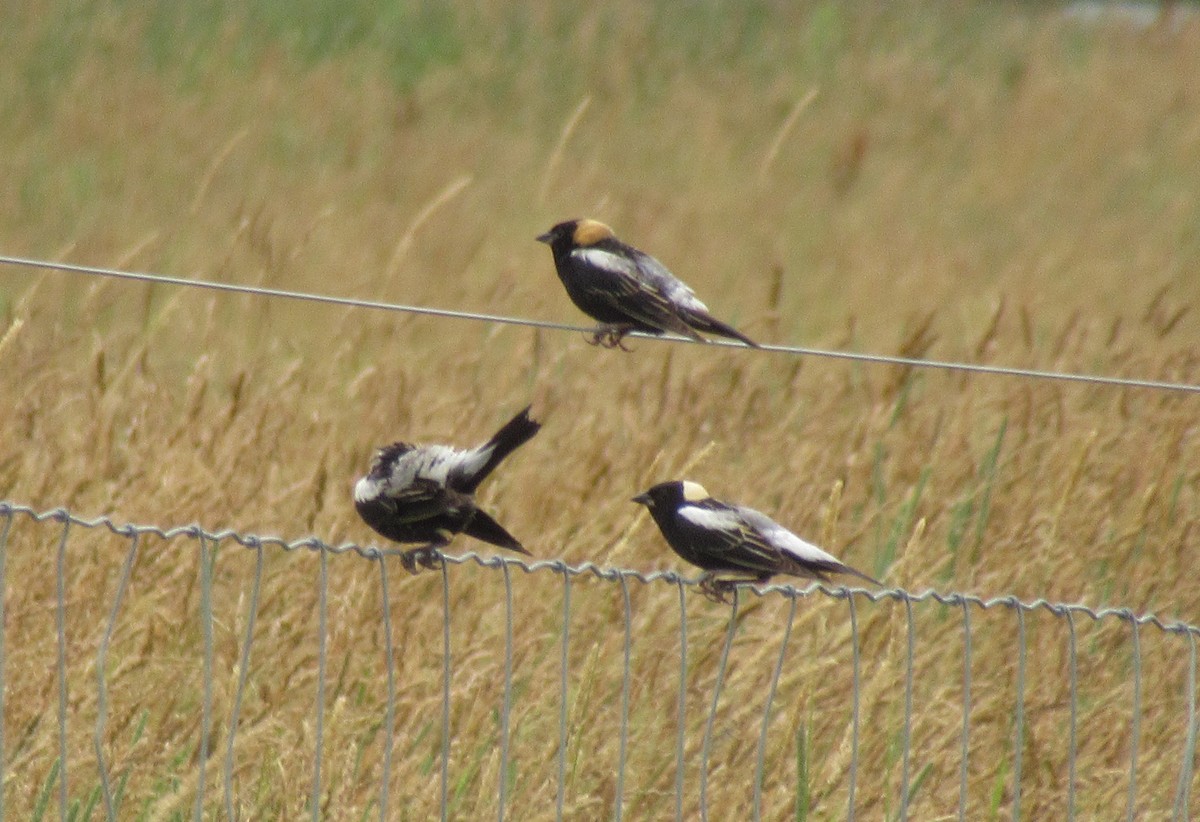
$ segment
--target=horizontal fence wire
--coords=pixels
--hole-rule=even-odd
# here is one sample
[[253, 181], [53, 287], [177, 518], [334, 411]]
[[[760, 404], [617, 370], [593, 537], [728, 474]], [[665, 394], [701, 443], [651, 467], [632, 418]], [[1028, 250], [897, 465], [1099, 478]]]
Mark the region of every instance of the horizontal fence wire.
[[[162, 275], [4, 255], [0, 255], [0, 264], [165, 285], [261, 297], [411, 314], [437, 318], [490, 323], [590, 334], [595, 327], [510, 316], [352, 298], [316, 293]], [[736, 348], [747, 352], [819, 357], [872, 364], [951, 371], [984, 375], [1071, 382], [1114, 387], [1145, 389], [1200, 394], [1200, 384], [1094, 374], [1000, 366], [788, 345], [761, 344], [755, 349], [731, 340], [702, 340], [674, 335], [656, 335], [632, 331], [628, 336], [665, 342]]]
[[[0, 500], [0, 581], [6, 596], [14, 582], [7, 561], [16, 519], [56, 526], [55, 603], [58, 762], [56, 777], [61, 818], [72, 808], [70, 786], [88, 776], [70, 763], [68, 747], [69, 680], [68, 661], [66, 571], [71, 540], [80, 530], [101, 530], [128, 540], [94, 660], [98, 706], [93, 738], [94, 764], [104, 818], [119, 819], [124, 779], [114, 780], [103, 742], [109, 719], [108, 656], [119, 614], [129, 594], [131, 571], [149, 536], [196, 541], [199, 561], [199, 603], [196, 618], [202, 633], [202, 685], [195, 778], [194, 817], [199, 819], [219, 808], [228, 819], [246, 818], [238, 803], [236, 745], [261, 600], [264, 550], [317, 552], [317, 666], [309, 813], [314, 820], [329, 816], [323, 761], [334, 753], [325, 751], [328, 723], [338, 719], [326, 711], [329, 646], [329, 556], [348, 554], [374, 563], [384, 612], [380, 621], [387, 669], [381, 740], [382, 772], [376, 809], [385, 821], [403, 801], [392, 792], [397, 692], [387, 561], [403, 551], [347, 543], [334, 546], [315, 537], [289, 540], [197, 525], [171, 526], [120, 524], [106, 516], [83, 518], [62, 508], [39, 510], [23, 504]], [[1125, 786], [1125, 818], [1138, 818], [1144, 811], [1138, 771], [1143, 735], [1145, 628], [1185, 643], [1171, 657], [1186, 661], [1178, 777], [1172, 777], [1174, 819], [1189, 819], [1197, 732], [1196, 687], [1196, 639], [1200, 626], [1121, 608], [1104, 608], [1012, 596], [985, 598], [971, 594], [842, 587], [815, 583], [802, 588], [789, 585], [741, 585], [730, 609], [710, 691], [704, 699], [703, 735], [694, 767], [700, 818], [709, 818], [714, 774], [712, 756], [722, 692], [731, 671], [731, 650], [747, 597], [787, 599], [787, 616], [777, 648], [768, 654], [765, 695], [755, 726], [738, 729], [752, 765], [752, 819], [764, 815], [764, 755], [800, 598], [817, 596], [847, 603], [851, 665], [846, 818], [856, 816], [863, 699], [861, 608], [865, 603], [897, 603], [902, 609], [902, 704], [899, 708], [899, 777], [894, 818], [912, 818], [914, 799], [926, 774], [911, 758], [920, 754], [913, 727], [920, 714], [914, 700], [914, 682], [918, 679], [916, 607], [935, 603], [961, 615], [962, 657], [956, 688], [961, 690], [961, 726], [951, 726], [961, 758], [953, 769], [958, 819], [967, 818], [974, 688], [978, 688], [973, 650], [981, 630], [971, 619], [972, 610], [1012, 612], [1016, 622], [1014, 691], [1010, 797], [1013, 819], [1035, 814], [1025, 806], [1024, 780], [1037, 778], [1023, 760], [1029, 732], [1027, 615], [1046, 614], [1062, 621], [1065, 638], [1069, 724], [1064, 740], [1068, 773], [1063, 789], [1068, 818], [1075, 818], [1080, 787], [1090, 782], [1076, 771], [1080, 695], [1077, 652], [1077, 620], [1114, 621], [1128, 629], [1132, 692]], [[515, 764], [510, 747], [517, 736], [515, 706], [523, 689], [516, 685], [514, 571], [561, 576], [561, 641], [550, 653], [558, 656], [557, 706], [538, 706], [556, 716], [557, 749], [544, 778], [553, 784], [554, 814], [559, 820], [573, 815], [567, 802], [572, 724], [570, 660], [573, 580], [588, 578], [616, 584], [614, 607], [620, 621], [622, 665], [616, 732], [619, 736], [611, 815], [619, 820], [635, 802], [627, 779], [636, 774], [630, 750], [632, 683], [638, 637], [630, 595], [630, 583], [673, 585], [678, 596], [678, 711], [674, 740], [663, 739], [664, 775], [673, 769], [675, 818], [689, 816], [688, 744], [685, 735], [690, 663], [686, 592], [700, 581], [674, 573], [469, 553], [441, 555], [442, 631], [438, 800], [442, 818], [448, 818], [451, 793], [462, 788], [462, 776], [450, 768], [456, 726], [467, 722], [453, 700], [452, 681], [463, 674], [454, 654], [471, 656], [470, 637], [452, 636], [451, 569], [466, 565], [501, 573], [503, 587], [503, 679], [498, 716], [497, 819], [519, 817], [511, 790]], [[220, 546], [233, 543], [252, 552], [254, 565], [243, 630], [230, 632], [241, 638], [223, 755], [214, 755], [214, 591]], [[13, 807], [7, 795], [14, 765], [6, 736], [0, 735], [0, 810]], [[11, 706], [2, 700], [9, 673], [0, 634], [0, 714]], [[221, 783], [220, 796], [207, 797], [206, 771], [211, 764]], [[1175, 756], [1173, 750], [1154, 750], [1155, 757]], [[223, 629], [234, 615], [220, 614]]]

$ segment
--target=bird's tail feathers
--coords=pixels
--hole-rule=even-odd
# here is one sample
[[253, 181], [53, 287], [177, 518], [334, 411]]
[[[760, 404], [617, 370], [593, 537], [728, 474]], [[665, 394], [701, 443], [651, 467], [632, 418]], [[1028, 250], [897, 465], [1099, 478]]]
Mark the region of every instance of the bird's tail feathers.
[[482, 463], [463, 484], [462, 490], [471, 494], [476, 488], [495, 468], [510, 453], [529, 440], [539, 431], [541, 424], [528, 417], [530, 408], [528, 405], [505, 425], [486, 443], [474, 450], [484, 459]]
[[481, 510], [476, 510], [469, 524], [464, 533], [479, 540], [520, 553], [528, 555], [528, 551], [492, 517]]
[[829, 569], [835, 572], [856, 577], [880, 587], [884, 587], [882, 583], [876, 579], [854, 568], [847, 565], [841, 564], [839, 568]]
[[693, 317], [693, 322], [696, 327], [706, 332], [729, 338], [735, 339], [753, 348], [760, 348], [760, 345], [728, 324], [721, 321], [709, 314], [696, 311]]

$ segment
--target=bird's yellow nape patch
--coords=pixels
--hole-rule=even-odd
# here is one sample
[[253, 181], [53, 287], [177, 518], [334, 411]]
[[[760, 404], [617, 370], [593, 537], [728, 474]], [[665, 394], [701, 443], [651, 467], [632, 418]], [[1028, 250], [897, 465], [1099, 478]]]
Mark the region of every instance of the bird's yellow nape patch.
[[688, 481], [682, 481], [682, 487], [683, 499], [687, 502], [698, 502], [710, 498], [710, 495], [705, 488], [696, 482]]
[[595, 220], [584, 219], [577, 222], [572, 238], [575, 245], [580, 246], [590, 246], [616, 236], [611, 228], [605, 224]]

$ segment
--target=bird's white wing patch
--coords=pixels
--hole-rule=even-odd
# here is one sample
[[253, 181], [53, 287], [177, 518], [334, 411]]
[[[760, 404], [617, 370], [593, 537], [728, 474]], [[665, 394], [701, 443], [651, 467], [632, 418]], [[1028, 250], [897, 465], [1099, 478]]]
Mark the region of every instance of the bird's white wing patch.
[[842, 564], [839, 560], [818, 547], [806, 541], [760, 512], [753, 509], [741, 508], [740, 512], [745, 522], [753, 527], [771, 544], [784, 553], [806, 562], [820, 562]]
[[729, 510], [714, 510], [691, 505], [683, 505], [677, 511], [677, 515], [694, 526], [710, 530], [727, 531], [739, 531], [742, 525], [735, 511]]
[[578, 248], [570, 252], [572, 256], [584, 263], [611, 272], [615, 275], [622, 275], [637, 278], [638, 272], [636, 265], [627, 258], [606, 250], [595, 248]]

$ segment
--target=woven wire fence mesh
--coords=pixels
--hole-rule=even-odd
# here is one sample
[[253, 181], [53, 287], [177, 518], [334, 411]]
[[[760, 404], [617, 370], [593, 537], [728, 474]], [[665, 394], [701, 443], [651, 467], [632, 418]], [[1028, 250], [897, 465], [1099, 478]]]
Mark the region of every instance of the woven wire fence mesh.
[[[1124, 818], [1190, 818], [1196, 734], [1196, 626], [1118, 609], [997, 597], [820, 586], [743, 588], [731, 606], [696, 597], [693, 580], [673, 574], [463, 553], [410, 581], [392, 550], [183, 527], [128, 525], [0, 501], [0, 678], [0, 816], [75, 818], [247, 818], [262, 779], [289, 779], [304, 796], [294, 808], [310, 818], [707, 818], [717, 805], [753, 818], [917, 818]], [[273, 560], [290, 553], [308, 565], [317, 607], [304, 625], [282, 625], [274, 618], [288, 592], [268, 591]], [[274, 691], [308, 687], [311, 707], [299, 730], [278, 744], [278, 773], [256, 762]], [[169, 754], [165, 774], [133, 773], [128, 762], [159, 726], [175, 720], [190, 743]], [[372, 608], [377, 642], [343, 648], [332, 613]], [[190, 579], [183, 601], [134, 610], [163, 573]], [[308, 649], [288, 666], [260, 663], [268, 646], [296, 638]], [[352, 782], [370, 785], [371, 798], [352, 810], [338, 805]], [[171, 677], [156, 677], [146, 658], [173, 655]], [[99, 559], [105, 578], [73, 572], [83, 558]], [[610, 640], [575, 639], [599, 620]], [[930, 652], [950, 646], [950, 668]], [[646, 641], [666, 632], [669, 648]], [[342, 727], [361, 725], [367, 732], [347, 736]], [[553, 673], [532, 681], [527, 669]]]

